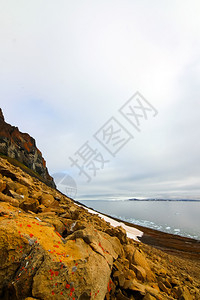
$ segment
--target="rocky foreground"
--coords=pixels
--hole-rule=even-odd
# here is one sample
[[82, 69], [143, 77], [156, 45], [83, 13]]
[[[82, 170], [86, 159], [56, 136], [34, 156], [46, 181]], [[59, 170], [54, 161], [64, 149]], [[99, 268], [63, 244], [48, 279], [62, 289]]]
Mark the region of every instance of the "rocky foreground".
[[152, 300], [157, 299], [200, 299], [200, 284], [198, 274], [194, 272], [189, 275], [187, 267], [184, 271], [182, 263], [186, 265], [193, 262], [186, 260], [180, 260], [176, 257], [171, 256], [142, 243], [136, 242], [128, 238], [123, 228], [119, 227], [114, 228], [98, 216], [91, 214], [83, 208], [79, 206], [71, 199], [26, 173], [19, 168], [11, 164], [4, 158], [0, 158], [0, 299], [24, 299], [28, 300], [35, 299], [78, 299], [82, 300], [91, 299], [102, 300], [117, 299], [121, 300], [136, 299]]

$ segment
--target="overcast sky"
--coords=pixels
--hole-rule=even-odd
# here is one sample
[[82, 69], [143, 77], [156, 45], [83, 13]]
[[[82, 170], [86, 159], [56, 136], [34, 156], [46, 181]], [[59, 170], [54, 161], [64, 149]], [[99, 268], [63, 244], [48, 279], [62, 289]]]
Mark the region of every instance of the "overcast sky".
[[[50, 0], [0, 0], [0, 102], [7, 122], [17, 126], [23, 132], [27, 132], [36, 139], [38, 148], [42, 151], [51, 174], [64, 173], [72, 177], [76, 183], [78, 191], [76, 198], [86, 197], [92, 199], [98, 195], [102, 200], [109, 196], [118, 197], [169, 197], [200, 198], [200, 20], [199, 16], [200, 6], [199, 0], [162, 0], [89, 0], [76, 1], [60, 0], [56, 1]], [[146, 110], [140, 110], [142, 103]], [[132, 114], [126, 114], [132, 107]], [[137, 114], [135, 120], [133, 112]]]

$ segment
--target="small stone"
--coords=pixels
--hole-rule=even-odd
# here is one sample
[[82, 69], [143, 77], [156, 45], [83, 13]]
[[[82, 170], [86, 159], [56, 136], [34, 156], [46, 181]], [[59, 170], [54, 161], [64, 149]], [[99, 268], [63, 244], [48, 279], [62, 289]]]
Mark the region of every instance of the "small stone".
[[131, 283], [131, 281], [129, 280], [125, 280], [123, 288], [126, 289], [128, 289]]
[[117, 261], [115, 261], [113, 265], [114, 266], [116, 270], [122, 271], [123, 270], [123, 266]]
[[159, 287], [161, 291], [162, 291], [168, 294], [169, 293], [169, 289], [167, 288], [163, 282], [159, 281], [158, 284]]
[[4, 191], [6, 187], [6, 183], [2, 180], [0, 180], [0, 192], [3, 192]]
[[125, 278], [123, 274], [120, 274], [118, 277], [119, 286], [122, 287], [123, 287], [125, 282]]
[[147, 276], [146, 271], [140, 266], [136, 266], [132, 264], [131, 264], [130, 268], [133, 270], [136, 275], [137, 279], [143, 281], [145, 281]]
[[166, 275], [167, 273], [167, 271], [163, 268], [162, 268], [156, 272], [158, 273], [156, 274], [162, 275]]
[[156, 300], [156, 298], [150, 294], [148, 293], [144, 296], [143, 300]]
[[123, 295], [121, 290], [120, 289], [116, 296], [116, 299], [119, 300], [129, 300], [129, 298], [124, 295]]
[[183, 286], [185, 287], [181, 287], [179, 290], [180, 294], [180, 300], [192, 300], [193, 298], [189, 291], [187, 287]]
[[131, 289], [131, 290], [140, 292], [142, 295], [145, 295], [145, 286], [139, 283], [134, 279], [130, 281], [129, 289]]
[[118, 276], [122, 273], [119, 271], [115, 271], [113, 274], [114, 279], [116, 277], [120, 277]]
[[158, 286], [154, 287], [151, 287], [147, 285], [145, 288], [146, 292], [150, 294], [151, 295], [156, 297], [158, 295], [159, 291], [159, 290]]
[[172, 287], [170, 283], [168, 278], [166, 278], [164, 282], [164, 283], [166, 287], [171, 289]]
[[186, 279], [188, 281], [191, 283], [193, 283], [193, 279], [189, 274]]

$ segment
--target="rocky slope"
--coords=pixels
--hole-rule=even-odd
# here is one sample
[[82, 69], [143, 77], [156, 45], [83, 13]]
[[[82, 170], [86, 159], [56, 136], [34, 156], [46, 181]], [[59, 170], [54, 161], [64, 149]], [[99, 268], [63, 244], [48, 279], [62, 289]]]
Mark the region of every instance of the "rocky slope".
[[73, 201], [57, 191], [24, 172], [19, 168], [10, 164], [5, 158], [0, 158], [0, 299], [5, 300], [29, 300], [33, 299], [50, 300], [78, 299], [83, 300], [91, 299], [100, 300], [116, 300], [141, 299], [145, 300], [180, 299], [186, 300], [199, 299], [200, 291], [199, 279], [181, 268], [180, 264], [187, 264], [187, 260], [182, 261], [175, 257], [164, 253], [151, 247], [127, 238], [126, 233], [121, 227], [114, 228], [98, 216], [91, 214], [85, 209], [79, 206]]
[[18, 128], [10, 125], [11, 124], [6, 123], [1, 109], [0, 107], [0, 153], [5, 155], [20, 162], [41, 176], [44, 181], [51, 187], [56, 187], [52, 177], [49, 175], [48, 170], [46, 166], [46, 163], [41, 153], [37, 147], [35, 141], [29, 134], [20, 132]]

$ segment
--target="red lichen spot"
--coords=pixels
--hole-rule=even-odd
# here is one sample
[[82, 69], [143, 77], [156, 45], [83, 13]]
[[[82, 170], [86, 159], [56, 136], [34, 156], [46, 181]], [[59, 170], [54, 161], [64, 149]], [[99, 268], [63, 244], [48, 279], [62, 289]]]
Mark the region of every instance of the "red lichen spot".
[[111, 286], [112, 282], [113, 281], [109, 280], [107, 287], [108, 292], [110, 292], [112, 288]]
[[52, 291], [52, 295], [55, 295], [55, 293], [56, 292]]
[[54, 245], [54, 247], [59, 248], [59, 246], [58, 245]]
[[37, 241], [34, 242], [37, 243]]
[[18, 225], [21, 227], [22, 227], [22, 224]]
[[70, 291], [73, 292], [75, 291], [75, 288], [73, 286]]
[[57, 286], [57, 283], [55, 283], [55, 286]]
[[19, 234], [22, 232], [18, 231]]
[[27, 224], [27, 227], [31, 227], [31, 225], [29, 224]]
[[70, 292], [70, 298], [72, 296], [72, 292]]
[[33, 235], [31, 232], [29, 235], [32, 239]]
[[60, 233], [56, 231], [56, 234], [60, 237], [62, 238], [63, 237], [59, 234]]
[[67, 283], [65, 287], [67, 288], [65, 289], [67, 289], [71, 288], [70, 287], [69, 283], [68, 285]]
[[23, 248], [20, 244], [20, 249], [22, 249]]
[[59, 274], [59, 272], [57, 271], [55, 271], [55, 276], [58, 276]]
[[60, 295], [63, 295], [63, 292], [60, 292]]

